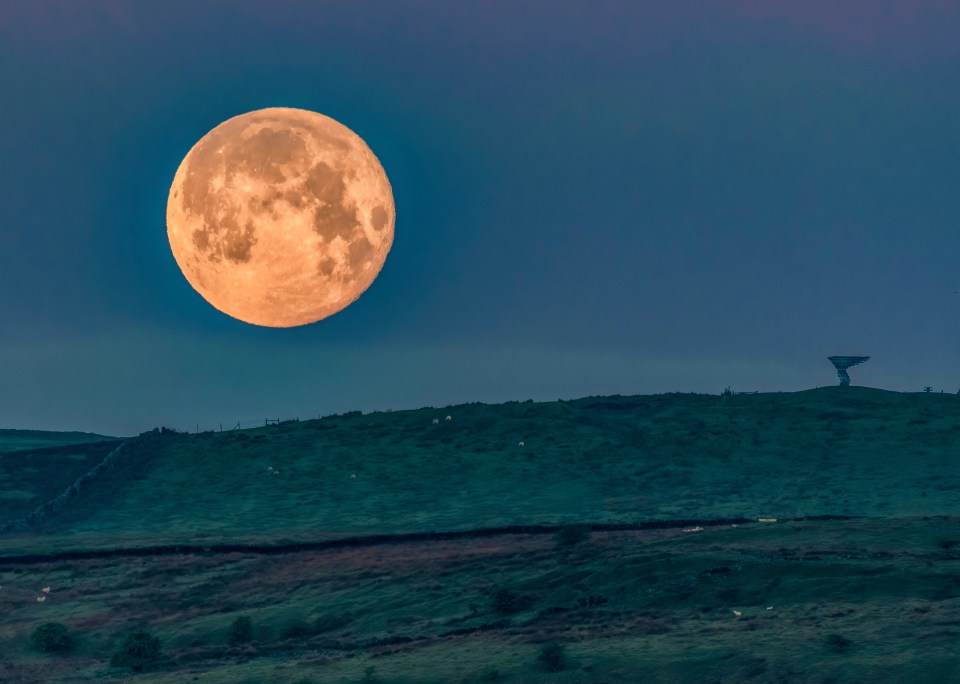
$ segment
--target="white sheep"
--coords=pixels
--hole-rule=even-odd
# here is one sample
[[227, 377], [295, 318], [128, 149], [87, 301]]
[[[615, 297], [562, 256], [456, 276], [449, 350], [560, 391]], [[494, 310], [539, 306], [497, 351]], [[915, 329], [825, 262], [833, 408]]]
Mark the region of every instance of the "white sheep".
[[51, 590], [51, 587], [49, 586], [42, 588], [42, 592], [45, 593], [49, 594]]
[[519, 447], [522, 447], [526, 444], [522, 441], [521, 440], [518, 444]]
[[37, 596], [36, 598], [37, 602], [43, 602], [46, 600], [46, 596]]
[[356, 479], [356, 474], [351, 474], [350, 477], [350, 479]]
[[445, 417], [445, 421], [450, 421], [452, 420], [452, 416], [448, 415]]
[[432, 420], [432, 424], [436, 425], [439, 424], [439, 419], [435, 418]]
[[736, 617], [740, 617], [742, 616], [742, 612], [737, 610], [733, 610], [733, 612]]

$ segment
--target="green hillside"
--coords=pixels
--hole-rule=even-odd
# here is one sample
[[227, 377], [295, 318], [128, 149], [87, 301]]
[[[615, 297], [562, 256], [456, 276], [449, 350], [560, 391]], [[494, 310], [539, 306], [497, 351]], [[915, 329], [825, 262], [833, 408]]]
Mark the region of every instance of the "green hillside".
[[[740, 525], [684, 531], [598, 533], [574, 546], [560, 548], [550, 535], [508, 535], [492, 539], [385, 546], [272, 556], [238, 553], [0, 565], [0, 676], [12, 682], [80, 684], [107, 679], [165, 684], [194, 681], [222, 684], [431, 684], [654, 683], [833, 682], [837, 684], [958, 682], [956, 607], [960, 601], [956, 548], [960, 526], [956, 518]], [[161, 659], [142, 674], [108, 666], [112, 656], [134, 628], [146, 628], [162, 643]], [[38, 624], [60, 621], [77, 640], [66, 654], [42, 654], [31, 648], [29, 636]], [[537, 658], [550, 641], [565, 645], [565, 669], [552, 675]], [[251, 642], [231, 645], [232, 625], [241, 616], [252, 620]], [[43, 604], [35, 601], [43, 586], [52, 587]]]
[[[827, 388], [795, 393], [719, 396], [680, 394], [462, 406], [336, 416], [245, 431], [191, 435], [157, 431], [128, 440], [7, 454], [1, 458], [0, 511], [8, 523], [34, 514], [33, 522], [0, 536], [0, 681], [77, 684], [113, 679], [165, 684], [186, 681], [237, 684], [451, 683], [832, 682], [839, 684], [959, 681], [956, 610], [960, 604], [960, 469], [960, 398], [952, 395], [904, 394], [864, 388]], [[390, 537], [391, 533], [454, 531], [530, 523], [593, 524], [468, 536]], [[161, 648], [138, 672], [117, 657], [137, 630], [146, 630]], [[598, 523], [705, 519], [663, 529], [600, 529]], [[70, 638], [63, 650], [43, 651], [37, 630], [51, 624]], [[337, 548], [281, 546], [287, 541], [339, 540]], [[44, 507], [74, 482], [76, 494]], [[833, 514], [851, 519], [791, 519]], [[710, 525], [705, 518], [747, 518]], [[221, 542], [262, 545], [220, 549]]]
[[897, 393], [865, 388], [825, 388], [801, 392], [721, 397], [685, 394], [601, 397], [542, 403], [477, 404], [361, 415], [357, 413], [243, 431], [176, 436], [140, 444], [33, 533], [4, 536], [0, 550], [9, 553], [55, 546], [84, 548], [218, 541], [276, 542], [371, 534], [463, 529], [530, 523], [619, 522], [665, 519], [842, 514], [876, 516], [932, 515], [960, 511], [960, 475], [952, 464], [960, 439], [960, 399], [953, 395]]
[[80, 432], [61, 432], [9, 429], [0, 429], [0, 454], [24, 450], [39, 449], [47, 447], [76, 445], [115, 439], [114, 437], [105, 436], [92, 433]]
[[116, 439], [102, 438], [105, 440], [80, 443], [66, 443], [49, 446], [0, 453], [0, 526], [5, 521], [25, 516], [32, 510], [57, 496], [75, 481], [93, 468], [122, 442]]

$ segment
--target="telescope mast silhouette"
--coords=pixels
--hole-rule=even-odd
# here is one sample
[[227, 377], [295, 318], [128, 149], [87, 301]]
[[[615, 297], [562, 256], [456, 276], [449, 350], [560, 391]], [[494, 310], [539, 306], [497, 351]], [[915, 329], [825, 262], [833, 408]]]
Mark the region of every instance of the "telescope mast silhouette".
[[865, 362], [872, 357], [867, 356], [832, 356], [827, 358], [833, 364], [837, 371], [841, 386], [850, 386], [850, 378], [847, 369], [851, 367]]

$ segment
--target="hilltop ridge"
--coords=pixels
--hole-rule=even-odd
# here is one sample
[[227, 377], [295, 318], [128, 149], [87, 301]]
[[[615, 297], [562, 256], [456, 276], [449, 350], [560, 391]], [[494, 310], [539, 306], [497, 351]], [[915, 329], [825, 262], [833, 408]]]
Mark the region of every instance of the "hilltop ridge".
[[349, 536], [576, 522], [615, 523], [671, 519], [823, 515], [933, 515], [956, 510], [960, 500], [960, 478], [948, 466], [947, 448], [960, 436], [960, 399], [953, 395], [893, 392], [863, 387], [828, 387], [799, 392], [735, 395], [676, 394], [586, 397], [570, 401], [476, 404], [363, 414], [357, 412], [242, 431], [177, 435], [137, 449], [82, 490], [64, 511], [53, 514], [31, 533], [0, 537], [3, 552], [32, 551], [54, 542], [73, 548], [101, 548], [113, 545], [321, 540]]
[[114, 440], [114, 437], [91, 433], [75, 431], [67, 431], [67, 432], [13, 429], [0, 429], [0, 453], [7, 453], [24, 450], [80, 444], [102, 441]]

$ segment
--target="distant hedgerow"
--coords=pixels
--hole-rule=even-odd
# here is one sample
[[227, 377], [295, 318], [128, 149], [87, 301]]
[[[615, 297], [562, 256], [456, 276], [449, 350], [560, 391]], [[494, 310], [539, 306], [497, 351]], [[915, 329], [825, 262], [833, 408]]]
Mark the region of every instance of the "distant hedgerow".
[[34, 630], [31, 635], [31, 643], [38, 650], [45, 653], [51, 653], [67, 651], [73, 646], [73, 639], [67, 629], [62, 623], [50, 622], [41, 625]]

